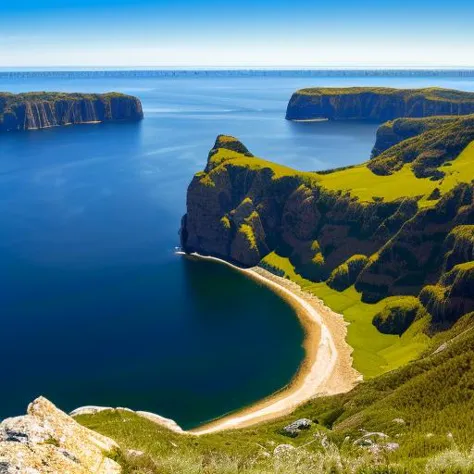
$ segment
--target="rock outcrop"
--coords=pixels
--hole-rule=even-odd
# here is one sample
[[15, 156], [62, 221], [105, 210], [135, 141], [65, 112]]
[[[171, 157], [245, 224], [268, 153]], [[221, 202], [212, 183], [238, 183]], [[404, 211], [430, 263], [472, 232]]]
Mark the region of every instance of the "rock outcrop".
[[409, 89], [404, 90], [378, 87], [355, 87], [353, 88], [311, 88], [299, 90], [292, 95], [287, 108], [286, 116], [287, 120], [313, 120], [317, 119], [340, 120], [369, 120], [379, 122], [383, 122], [401, 117], [421, 117], [451, 115], [464, 115], [474, 113], [474, 93], [439, 88]]
[[118, 93], [96, 94], [73, 94], [49, 92], [35, 92], [31, 93], [16, 94], [0, 93], [0, 131], [13, 131], [34, 130], [72, 124], [118, 121], [137, 121], [143, 119], [143, 112], [140, 100], [135, 97]]
[[301, 431], [310, 429], [313, 424], [311, 420], [306, 418], [302, 418], [297, 420], [282, 428], [282, 434], [291, 437], [297, 437]]
[[41, 396], [29, 405], [27, 415], [5, 419], [0, 425], [0, 474], [120, 474], [123, 468], [113, 459], [119, 457], [119, 447], [114, 441], [82, 426]]
[[[353, 285], [366, 303], [374, 303], [388, 297], [400, 297], [376, 316], [374, 323], [383, 333], [400, 334], [406, 331], [413, 321], [429, 312], [434, 325], [451, 324], [464, 314], [474, 310], [472, 292], [474, 285], [473, 274], [474, 182], [462, 182], [457, 171], [451, 189], [438, 190], [436, 197], [429, 191], [423, 205], [419, 204], [421, 196], [405, 197], [403, 177], [399, 187], [399, 195], [387, 200], [375, 197], [362, 201], [348, 189], [325, 186], [325, 174], [297, 171], [254, 157], [236, 138], [220, 136], [215, 143], [204, 171], [196, 174], [188, 188], [187, 213], [182, 219], [181, 238], [183, 250], [219, 257], [245, 267], [258, 265], [271, 251], [289, 259], [297, 273], [312, 281], [326, 281], [334, 290], [343, 291]], [[453, 149], [458, 146], [456, 139], [463, 141], [466, 132], [465, 119], [459, 119], [448, 123], [449, 127], [460, 126], [449, 145]], [[431, 146], [430, 141], [421, 141], [419, 152]], [[347, 183], [344, 170], [338, 172], [342, 183]], [[409, 142], [411, 138], [399, 143], [387, 151]]]

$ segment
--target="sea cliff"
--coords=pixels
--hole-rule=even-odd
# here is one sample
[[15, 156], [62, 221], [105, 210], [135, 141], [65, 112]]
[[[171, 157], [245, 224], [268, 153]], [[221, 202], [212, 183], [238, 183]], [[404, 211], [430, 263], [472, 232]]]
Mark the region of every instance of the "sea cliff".
[[412, 89], [396, 89], [376, 87], [354, 87], [352, 88], [313, 88], [301, 89], [293, 94], [287, 107], [286, 118], [290, 120], [315, 120], [319, 119], [338, 120], [370, 120], [378, 122], [383, 122], [401, 117], [421, 117], [451, 115], [464, 115], [474, 113], [474, 93], [438, 88]]
[[137, 121], [143, 119], [143, 112], [140, 100], [135, 97], [117, 93], [97, 94], [73, 94], [50, 92], [34, 92], [21, 94], [0, 93], [0, 131], [13, 131], [34, 130], [72, 124], [117, 121]]
[[403, 333], [422, 312], [429, 312], [432, 327], [449, 324], [474, 309], [474, 299], [471, 290], [474, 286], [474, 256], [471, 249], [474, 237], [474, 144], [469, 145], [450, 161], [450, 167], [442, 166], [443, 180], [418, 178], [407, 163], [389, 176], [377, 176], [367, 164], [328, 173], [301, 172], [254, 157], [236, 138], [219, 135], [209, 157], [205, 170], [195, 175], [189, 187], [187, 197], [187, 213], [182, 220], [181, 239], [184, 250], [220, 257], [243, 266], [265, 265], [265, 256], [275, 253], [288, 258], [299, 275], [314, 282], [324, 281], [339, 292], [353, 285], [366, 303], [374, 303], [393, 296], [406, 298], [373, 320], [383, 331], [398, 334]]

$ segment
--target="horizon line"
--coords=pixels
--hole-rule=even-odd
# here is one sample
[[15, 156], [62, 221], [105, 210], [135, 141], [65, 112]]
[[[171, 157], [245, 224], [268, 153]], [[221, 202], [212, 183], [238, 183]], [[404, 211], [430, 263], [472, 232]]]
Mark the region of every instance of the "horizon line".
[[334, 66], [307, 66], [303, 65], [295, 66], [274, 65], [270, 66], [239, 65], [233, 66], [218, 66], [208, 65], [204, 66], [192, 65], [169, 65], [157, 66], [149, 65], [145, 66], [135, 65], [115, 65], [111, 66], [101, 65], [53, 65], [31, 66], [15, 66], [0, 66], [0, 71], [5, 72], [15, 72], [20, 70], [25, 72], [35, 70], [72, 70], [76, 69], [107, 70], [126, 70], [130, 71], [139, 70], [161, 70], [190, 71], [199, 70], [203, 71], [210, 70], [251, 70], [260, 71], [264, 70], [283, 71], [326, 71], [349, 70], [371, 70], [375, 71], [384, 70], [420, 71], [429, 70], [445, 71], [468, 70], [474, 70], [474, 65], [444, 66], [398, 66], [394, 65], [380, 66], [367, 65], [353, 66], [346, 66], [342, 65]]

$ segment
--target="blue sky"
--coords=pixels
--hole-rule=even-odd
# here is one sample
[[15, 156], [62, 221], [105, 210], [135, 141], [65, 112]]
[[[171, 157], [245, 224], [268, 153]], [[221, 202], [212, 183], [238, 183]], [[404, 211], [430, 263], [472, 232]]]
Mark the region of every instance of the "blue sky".
[[152, 1], [148, 0], [0, 0], [0, 66], [26, 67], [31, 66], [223, 66], [351, 67], [362, 66], [384, 67], [389, 66], [447, 67], [474, 66], [474, 29], [472, 25], [474, 2], [465, 0], [440, 1], [436, 0], [359, 1], [353, 0], [298, 1], [278, 0], [238, 0], [225, 2], [213, 0]]

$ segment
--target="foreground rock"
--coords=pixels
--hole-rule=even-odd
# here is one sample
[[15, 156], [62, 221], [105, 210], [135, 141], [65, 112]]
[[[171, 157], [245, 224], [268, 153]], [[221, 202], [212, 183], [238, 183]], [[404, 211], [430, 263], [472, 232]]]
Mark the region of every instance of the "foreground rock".
[[34, 130], [73, 124], [118, 121], [137, 121], [143, 119], [143, 112], [140, 100], [135, 97], [118, 93], [96, 94], [72, 94], [52, 92], [34, 92], [21, 94], [0, 93], [0, 131], [15, 131]]
[[0, 474], [7, 474], [120, 474], [122, 470], [119, 464], [112, 459], [119, 454], [119, 446], [112, 440], [81, 426], [70, 417], [41, 396], [29, 405], [27, 415], [5, 419], [0, 425]]
[[312, 425], [312, 421], [308, 419], [304, 418], [303, 419], [299, 419], [293, 422], [286, 426], [282, 429], [283, 433], [284, 434], [291, 437], [296, 437], [303, 430], [308, 430]]

